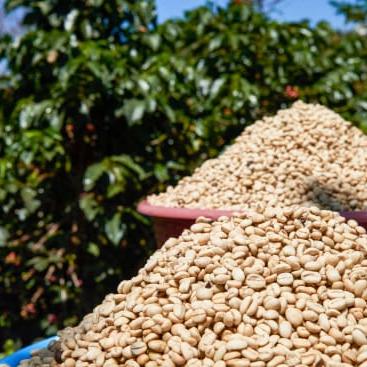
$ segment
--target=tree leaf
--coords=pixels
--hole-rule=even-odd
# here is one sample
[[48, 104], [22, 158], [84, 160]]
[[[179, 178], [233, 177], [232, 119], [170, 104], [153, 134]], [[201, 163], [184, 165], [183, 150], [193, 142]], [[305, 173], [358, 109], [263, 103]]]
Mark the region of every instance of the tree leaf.
[[121, 222], [121, 213], [116, 213], [110, 220], [106, 222], [105, 227], [105, 231], [108, 238], [114, 245], [118, 245], [120, 241], [123, 237], [125, 233], [126, 229], [126, 225], [125, 224]]
[[97, 214], [101, 211], [99, 206], [95, 198], [93, 193], [87, 193], [89, 194], [84, 194], [79, 201], [80, 208], [82, 209], [87, 219], [90, 221], [94, 220]]
[[40, 200], [36, 199], [37, 193], [36, 191], [29, 187], [26, 187], [21, 190], [21, 196], [25, 205], [26, 208], [29, 213], [33, 213], [41, 204]]
[[116, 115], [118, 118], [120, 114], [124, 115], [130, 125], [132, 125], [141, 120], [144, 114], [145, 110], [145, 101], [134, 99], [125, 102], [124, 105], [121, 110], [116, 111]]
[[84, 176], [83, 185], [84, 183], [84, 190], [89, 191], [94, 188], [95, 185], [97, 181], [101, 176], [103, 173], [105, 168], [103, 164], [104, 163], [97, 163], [93, 164], [88, 167]]

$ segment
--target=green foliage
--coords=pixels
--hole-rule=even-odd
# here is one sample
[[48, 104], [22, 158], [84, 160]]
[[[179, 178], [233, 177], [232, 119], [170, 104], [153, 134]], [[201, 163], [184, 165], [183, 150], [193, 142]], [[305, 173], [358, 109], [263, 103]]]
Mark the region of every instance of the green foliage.
[[15, 353], [14, 352], [18, 349], [19, 349], [20, 344], [18, 340], [18, 343], [11, 339], [6, 339], [3, 345], [3, 353], [0, 353], [0, 358], [2, 358], [9, 354]]
[[258, 118], [290, 104], [299, 97], [307, 101], [320, 101], [352, 120], [363, 129], [367, 130], [367, 89], [366, 40], [354, 33], [340, 34], [323, 22], [312, 29], [307, 23], [285, 24], [276, 22], [237, 0], [226, 8], [201, 7], [187, 14], [185, 18], [156, 25], [151, 1], [88, 1], [82, 5], [78, 2], [8, 0], [9, 10], [23, 5], [29, 8], [25, 22], [33, 27], [18, 41], [7, 45], [3, 50], [11, 73], [0, 82], [0, 235], [0, 307], [1, 339], [20, 337], [24, 343], [37, 336], [55, 333], [57, 328], [73, 324], [108, 292], [114, 290], [119, 280], [131, 276], [153, 246], [152, 233], [147, 220], [135, 211], [136, 203], [150, 192], [162, 190], [192, 170], [199, 162], [214, 156], [246, 126]]
[[338, 12], [339, 13], [345, 16], [347, 21], [352, 22], [366, 24], [367, 22], [367, 0], [355, 0], [352, 2], [343, 1], [339, 0], [334, 0], [330, 3], [335, 6]]
[[[3, 51], [11, 72], [1, 80], [0, 127], [0, 198], [2, 202], [0, 213], [0, 299], [1, 328], [0, 345], [7, 338], [21, 337], [24, 343], [44, 334], [54, 334], [58, 328], [75, 323], [80, 316], [101, 300], [104, 294], [115, 289], [118, 280], [130, 276], [140, 265], [145, 253], [152, 247], [151, 235], [146, 219], [136, 213], [135, 204], [142, 194], [146, 174], [142, 166], [144, 145], [137, 146], [124, 117], [116, 118], [115, 114], [126, 97], [132, 98], [134, 85], [130, 75], [136, 74], [150, 49], [139, 46], [149, 38], [148, 31], [156, 25], [152, 1], [90, 1], [85, 5], [73, 2], [47, 1], [8, 1], [9, 9], [23, 5], [29, 8], [25, 21], [31, 28], [19, 41], [7, 44]], [[131, 57], [131, 43], [141, 50]]]

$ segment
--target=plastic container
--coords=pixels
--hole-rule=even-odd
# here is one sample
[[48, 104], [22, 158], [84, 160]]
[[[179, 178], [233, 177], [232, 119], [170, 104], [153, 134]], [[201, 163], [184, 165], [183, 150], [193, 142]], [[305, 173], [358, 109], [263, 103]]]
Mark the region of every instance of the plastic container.
[[158, 248], [169, 238], [179, 236], [183, 230], [191, 226], [198, 217], [202, 216], [213, 219], [216, 219], [221, 216], [226, 215], [226, 216], [231, 215], [234, 211], [224, 210], [198, 209], [176, 208], [170, 208], [151, 205], [145, 200], [140, 202], [137, 208], [138, 212], [152, 218], [155, 236]]
[[23, 348], [12, 354], [2, 359], [0, 359], [0, 365], [3, 364], [7, 365], [11, 367], [17, 367], [22, 360], [31, 358], [32, 354], [31, 356], [32, 351], [34, 351], [45, 348], [49, 345], [50, 342], [58, 339], [58, 337], [54, 336], [35, 343], [27, 347]]
[[[140, 202], [137, 209], [139, 213], [148, 216], [152, 218], [157, 246], [160, 247], [169, 237], [178, 237], [184, 229], [190, 227], [198, 217], [202, 216], [213, 219], [217, 219], [219, 217], [225, 215], [227, 216], [239, 211], [207, 209], [170, 208], [152, 205], [145, 200]], [[354, 219], [362, 226], [367, 229], [367, 212], [357, 211], [356, 212], [350, 211], [346, 211], [339, 213], [347, 219]]]
[[347, 219], [352, 219], [356, 220], [359, 224], [359, 225], [363, 227], [367, 230], [367, 211], [343, 211], [339, 214]]

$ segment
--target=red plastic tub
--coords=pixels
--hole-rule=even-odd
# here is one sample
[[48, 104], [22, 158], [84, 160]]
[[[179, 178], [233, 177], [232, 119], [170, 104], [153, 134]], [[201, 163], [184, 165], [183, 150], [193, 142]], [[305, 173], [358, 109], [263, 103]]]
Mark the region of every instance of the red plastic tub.
[[207, 218], [216, 219], [221, 216], [225, 215], [226, 216], [231, 215], [234, 211], [224, 210], [216, 210], [177, 208], [173, 208], [151, 205], [145, 200], [138, 204], [137, 211], [142, 214], [152, 218], [155, 236], [158, 248], [170, 237], [178, 237], [184, 229], [189, 228], [194, 223], [197, 218], [202, 216]]
[[[197, 218], [202, 216], [207, 218], [216, 219], [221, 216], [225, 215], [226, 216], [232, 215], [235, 211], [226, 210], [206, 209], [171, 208], [151, 205], [145, 200], [140, 202], [137, 209], [139, 213], [148, 216], [152, 218], [157, 245], [159, 248], [169, 237], [178, 237], [184, 229], [189, 228], [194, 223]], [[362, 226], [367, 229], [367, 212], [358, 211], [355, 212], [349, 211], [339, 213], [347, 219], [354, 219]]]
[[363, 227], [367, 230], [367, 211], [343, 211], [339, 214], [347, 219], [353, 219], [359, 223], [359, 225]]

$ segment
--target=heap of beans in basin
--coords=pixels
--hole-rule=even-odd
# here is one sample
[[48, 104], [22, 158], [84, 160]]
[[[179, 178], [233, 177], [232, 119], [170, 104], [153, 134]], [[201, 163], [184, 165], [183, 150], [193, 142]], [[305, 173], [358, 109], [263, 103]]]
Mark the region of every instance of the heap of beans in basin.
[[148, 203], [159, 206], [182, 208], [224, 209], [245, 209], [252, 208], [260, 202], [272, 207], [287, 207], [292, 205], [309, 206], [315, 205], [321, 208], [339, 211], [346, 210], [363, 210], [367, 208], [367, 137], [358, 129], [337, 114], [323, 106], [296, 102], [291, 108], [279, 111], [274, 117], [266, 117], [246, 129], [218, 158], [209, 160], [196, 170], [192, 176], [183, 178], [175, 187], [169, 187], [166, 192], [148, 197]]
[[194, 367], [291, 367], [338, 367], [367, 366], [367, 237], [365, 229], [352, 220], [347, 221], [337, 213], [313, 207], [312, 208], [268, 208], [211, 221], [201, 217], [178, 238], [170, 238], [160, 250], [156, 251], [135, 277], [119, 284], [116, 294], [108, 294], [102, 303], [83, 319], [79, 326], [61, 331], [54, 361], [45, 363], [42, 356], [23, 362], [23, 366], [106, 367], [126, 366], [167, 367], [183, 366]]

